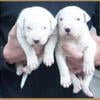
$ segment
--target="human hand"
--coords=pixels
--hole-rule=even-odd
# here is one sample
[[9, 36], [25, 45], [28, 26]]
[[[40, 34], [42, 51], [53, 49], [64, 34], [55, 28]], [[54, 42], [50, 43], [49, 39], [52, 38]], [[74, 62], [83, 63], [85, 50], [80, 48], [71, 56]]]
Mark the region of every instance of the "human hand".
[[95, 34], [91, 33], [92, 38], [95, 40], [96, 44], [96, 49], [95, 62], [95, 66], [100, 66], [100, 36], [98, 36]]
[[[69, 56], [67, 60], [69, 68], [72, 72], [76, 73], [80, 73], [82, 70], [83, 64], [82, 66], [83, 60], [83, 53], [82, 52], [70, 47], [66, 45], [63, 45], [62, 47], [64, 51], [65, 52], [70, 55], [70, 58]], [[91, 33], [92, 38], [95, 40], [97, 46], [96, 50], [95, 61], [95, 66], [100, 66], [100, 36], [98, 36], [95, 34], [93, 34]]]
[[[21, 62], [26, 61], [26, 57], [24, 52], [19, 44], [17, 40], [16, 32], [17, 28], [17, 25], [15, 24], [10, 31], [8, 37], [8, 41], [4, 48], [3, 53], [3, 55], [6, 61], [11, 64]], [[40, 57], [43, 52], [43, 47], [40, 47], [32, 46], [35, 47], [37, 56]]]
[[[67, 64], [69, 68], [69, 70], [76, 74], [76, 73], [80, 73], [82, 70], [83, 64], [82, 66], [83, 58], [83, 53], [81, 51], [77, 50], [74, 48], [70, 47], [66, 45], [63, 45], [62, 47], [65, 53], [67, 53], [67, 54], [71, 56], [69, 57], [67, 57], [66, 62], [67, 60]], [[73, 51], [74, 51], [74, 52], [73, 53]]]

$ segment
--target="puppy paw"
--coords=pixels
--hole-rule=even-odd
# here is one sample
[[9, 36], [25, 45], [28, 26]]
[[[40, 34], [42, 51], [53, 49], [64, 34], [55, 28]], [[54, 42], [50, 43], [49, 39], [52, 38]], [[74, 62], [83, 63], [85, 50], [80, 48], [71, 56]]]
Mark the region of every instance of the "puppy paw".
[[54, 65], [54, 58], [53, 54], [45, 54], [43, 58], [43, 63], [48, 67], [50, 67], [53, 63]]
[[19, 76], [23, 74], [23, 70], [21, 69], [23, 69], [23, 65], [19, 64], [16, 66], [16, 74]]
[[63, 77], [65, 76], [61, 77], [60, 83], [62, 87], [63, 86], [64, 88], [68, 88], [71, 84], [71, 80], [69, 76]]
[[86, 67], [88, 66], [84, 66], [83, 68], [83, 72], [87, 75], [89, 75], [93, 74], [93, 73], [95, 70], [95, 68], [90, 66]]
[[82, 85], [82, 89], [85, 94], [90, 97], [93, 97], [93, 95], [89, 88], [90, 87], [88, 87], [83, 84]]
[[81, 89], [81, 84], [79, 80], [76, 80], [76, 82], [74, 86], [73, 87], [73, 93], [75, 93], [75, 94], [79, 92]]
[[29, 70], [36, 70], [37, 69], [39, 64], [37, 56], [36, 57], [34, 56], [30, 57], [27, 59], [27, 67], [29, 67]]
[[31, 74], [32, 70], [29, 66], [25, 66], [22, 70], [23, 70], [23, 72], [27, 74]]
[[80, 92], [81, 88], [80, 84], [78, 87], [77, 85], [77, 87], [73, 89], [73, 93], [77, 94], [78, 93]]
[[23, 74], [23, 70], [21, 69], [17, 69], [16, 74], [19, 76]]

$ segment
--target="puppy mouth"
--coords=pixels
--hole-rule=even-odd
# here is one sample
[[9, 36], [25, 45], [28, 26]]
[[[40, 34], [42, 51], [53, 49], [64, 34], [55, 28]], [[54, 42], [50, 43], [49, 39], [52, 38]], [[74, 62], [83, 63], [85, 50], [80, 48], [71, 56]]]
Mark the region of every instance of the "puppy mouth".
[[38, 43], [38, 44], [35, 43], [30, 46], [35, 47], [39, 47], [44, 46], [42, 45]]
[[78, 38], [80, 36], [75, 35], [75, 33], [66, 33], [63, 37], [63, 39], [73, 40]]
[[74, 37], [73, 33], [69, 33], [69, 32], [65, 34], [65, 36]]
[[68, 33], [65, 35], [70, 35], [70, 33]]
[[68, 34], [63, 35], [62, 37], [64, 40], [68, 39], [66, 40], [70, 40], [74, 39], [74, 37], [68, 33]]
[[33, 45], [38, 46], [43, 46], [47, 43], [43, 43], [40, 41], [38, 42], [33, 42], [32, 46], [35, 46]]
[[65, 36], [74, 37], [72, 38], [77, 38], [79, 35], [76, 33], [69, 32], [71, 33], [66, 33]]

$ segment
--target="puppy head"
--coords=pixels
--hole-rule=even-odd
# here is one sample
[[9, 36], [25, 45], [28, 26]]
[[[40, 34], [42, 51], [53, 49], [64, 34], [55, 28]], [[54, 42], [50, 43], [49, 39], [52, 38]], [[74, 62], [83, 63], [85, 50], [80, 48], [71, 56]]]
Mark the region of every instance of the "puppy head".
[[66, 7], [60, 10], [56, 16], [56, 18], [58, 22], [59, 35], [62, 36], [66, 35], [65, 36], [79, 37], [80, 36], [82, 32], [81, 32], [84, 27], [85, 24], [86, 26], [86, 23], [90, 20], [90, 16], [83, 10], [80, 8], [76, 6], [70, 6]]
[[27, 41], [30, 45], [37, 44], [39, 44], [44, 45], [47, 41], [49, 37], [53, 32], [54, 28], [55, 29], [57, 22], [56, 20], [50, 12], [44, 8], [40, 7], [39, 7], [35, 6], [37, 7], [32, 7], [24, 9], [19, 16], [17, 23], [18, 23], [18, 26], [22, 32], [23, 37], [25, 37]]

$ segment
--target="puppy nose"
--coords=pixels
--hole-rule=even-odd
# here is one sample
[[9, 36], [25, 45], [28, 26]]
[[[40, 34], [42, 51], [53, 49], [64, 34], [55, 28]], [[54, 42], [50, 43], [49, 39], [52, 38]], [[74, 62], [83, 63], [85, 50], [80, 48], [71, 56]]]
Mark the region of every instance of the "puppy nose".
[[65, 32], [69, 32], [68, 33], [70, 32], [70, 28], [65, 28]]
[[34, 43], [39, 43], [39, 40], [34, 40]]

